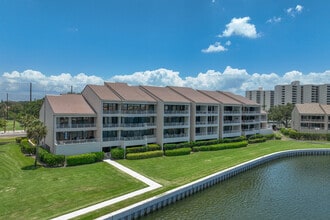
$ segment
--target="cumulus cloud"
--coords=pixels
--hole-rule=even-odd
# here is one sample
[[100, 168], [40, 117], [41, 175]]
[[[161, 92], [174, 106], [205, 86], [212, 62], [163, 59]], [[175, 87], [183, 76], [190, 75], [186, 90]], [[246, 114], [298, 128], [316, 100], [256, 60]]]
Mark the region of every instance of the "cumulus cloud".
[[296, 5], [296, 7], [291, 7], [287, 9], [286, 8], [286, 13], [291, 16], [294, 17], [298, 14], [302, 13], [304, 7], [301, 5]]
[[275, 17], [274, 15], [274, 17], [267, 20], [266, 23], [278, 23], [282, 21], [282, 18], [280, 17]]
[[[220, 42], [216, 42], [213, 44], [209, 45], [209, 47], [205, 49], [200, 50], [204, 53], [215, 53], [227, 51], [227, 48], [223, 47], [225, 46], [222, 46]], [[228, 46], [230, 45], [225, 44]]]
[[275, 85], [289, 84], [293, 81], [299, 80], [303, 84], [320, 84], [320, 82], [328, 82], [330, 77], [330, 70], [322, 72], [313, 72], [305, 74], [296, 70], [290, 71], [282, 75], [275, 73], [249, 73], [244, 69], [235, 68], [228, 66], [222, 71], [216, 70], [209, 70], [199, 73], [195, 76], [182, 77], [179, 72], [163, 68], [154, 70], [143, 71], [125, 75], [116, 75], [108, 79], [103, 79], [99, 77], [82, 73], [75, 75], [68, 73], [64, 73], [48, 76], [38, 71], [28, 70], [21, 72], [16, 71], [3, 73], [2, 77], [0, 77], [0, 86], [2, 89], [0, 96], [2, 100], [6, 100], [6, 93], [9, 93], [10, 100], [29, 100], [29, 83], [33, 83], [33, 98], [41, 98], [46, 94], [59, 94], [69, 92], [72, 85], [75, 92], [81, 92], [87, 84], [95, 84], [102, 85], [104, 81], [115, 82], [124, 82], [133, 85], [173, 86], [181, 86], [190, 87], [196, 89], [230, 91], [243, 96], [246, 90], [253, 90], [262, 87], [266, 90], [273, 90]]
[[256, 38], [260, 36], [259, 32], [258, 34], [255, 25], [248, 22], [251, 20], [250, 17], [236, 18], [235, 16], [231, 21], [231, 22], [226, 25], [226, 28], [221, 35], [218, 36], [221, 37], [228, 37], [236, 35], [236, 36], [240, 36], [250, 38]]

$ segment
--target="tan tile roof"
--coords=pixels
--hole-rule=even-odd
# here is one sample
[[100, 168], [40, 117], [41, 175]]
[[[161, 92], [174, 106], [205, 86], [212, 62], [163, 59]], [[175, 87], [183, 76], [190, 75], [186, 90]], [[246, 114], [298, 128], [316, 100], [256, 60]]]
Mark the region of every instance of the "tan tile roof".
[[225, 95], [216, 91], [199, 90], [198, 91], [204, 94], [221, 103], [224, 104], [240, 105], [241, 103], [236, 100]]
[[102, 100], [120, 101], [122, 100], [111, 90], [106, 86], [104, 85], [86, 85]]
[[95, 115], [95, 113], [88, 103], [87, 102], [83, 97], [82, 95], [78, 94], [66, 94], [64, 95], [55, 96], [47, 95], [46, 97], [55, 115], [56, 114], [80, 114], [91, 115]]
[[295, 104], [296, 109], [297, 109], [300, 114], [325, 114], [325, 113], [321, 107], [320, 104], [316, 103], [307, 103], [303, 104]]
[[321, 105], [321, 107], [324, 111], [326, 114], [330, 114], [330, 105], [326, 105], [325, 104]]
[[185, 87], [180, 87], [168, 86], [168, 88], [169, 88], [184, 96], [186, 98], [193, 102], [197, 103], [212, 104], [218, 104], [218, 102], [204, 94], [195, 90], [191, 88]]
[[153, 95], [158, 99], [164, 102], [175, 102], [190, 103], [190, 101], [167, 87], [163, 87], [145, 86], [141, 86], [141, 87]]
[[234, 94], [230, 92], [228, 92], [218, 91], [218, 92], [223, 94], [231, 98], [236, 100], [241, 103], [247, 105], [259, 105], [259, 104], [242, 96]]
[[148, 102], [156, 102], [156, 100], [140, 88], [141, 87], [135, 86], [130, 86], [125, 83], [108, 83], [106, 82], [105, 84], [121, 97], [122, 101], [129, 101]]

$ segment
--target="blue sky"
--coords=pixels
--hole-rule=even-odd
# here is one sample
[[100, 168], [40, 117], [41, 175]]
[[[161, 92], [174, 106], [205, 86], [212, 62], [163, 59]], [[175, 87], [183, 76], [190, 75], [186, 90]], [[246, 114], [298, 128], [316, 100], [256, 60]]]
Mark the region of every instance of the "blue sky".
[[330, 19], [330, 1], [262, 0], [134, 0], [125, 1], [102, 0], [0, 0], [0, 68], [2, 93], [20, 90], [22, 82], [32, 82], [45, 93], [64, 92], [72, 85], [79, 92], [87, 83], [100, 84], [104, 81], [123, 81], [132, 84], [144, 84], [164, 86], [169, 85], [190, 86], [196, 88], [227, 90], [242, 94], [245, 89], [256, 89], [261, 86], [271, 90], [276, 83], [288, 83], [292, 80], [300, 80], [304, 83], [330, 83], [329, 61], [330, 53], [330, 30], [328, 23]]

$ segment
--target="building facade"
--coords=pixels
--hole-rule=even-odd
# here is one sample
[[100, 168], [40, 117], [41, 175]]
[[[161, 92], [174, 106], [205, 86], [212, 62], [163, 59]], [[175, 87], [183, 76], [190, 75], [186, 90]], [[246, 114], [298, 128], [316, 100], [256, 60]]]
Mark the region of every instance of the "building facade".
[[121, 147], [138, 146], [153, 143], [162, 144], [233, 137], [273, 132], [267, 126], [267, 117], [265, 112], [261, 110], [260, 105], [244, 97], [227, 92], [196, 90], [185, 87], [178, 87], [130, 86], [124, 83], [106, 83], [102, 85], [87, 85], [79, 95], [70, 94], [57, 96], [46, 96], [40, 112], [40, 120], [48, 127], [48, 133], [42, 144], [49, 146], [52, 153], [68, 155], [100, 151], [108, 151], [113, 147]]
[[296, 104], [292, 112], [292, 116], [291, 127], [296, 130], [300, 132], [317, 133], [325, 133], [329, 132], [330, 128], [330, 105], [327, 105], [315, 103], [308, 103], [304, 104]]
[[259, 90], [249, 90], [245, 92], [245, 97], [259, 104], [263, 110], [267, 111], [272, 107], [274, 106], [274, 90], [264, 90], [261, 88], [257, 89]]

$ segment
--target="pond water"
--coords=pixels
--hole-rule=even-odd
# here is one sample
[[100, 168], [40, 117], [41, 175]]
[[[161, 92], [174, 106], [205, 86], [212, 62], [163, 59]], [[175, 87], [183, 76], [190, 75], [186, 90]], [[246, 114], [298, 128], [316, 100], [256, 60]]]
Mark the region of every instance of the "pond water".
[[231, 178], [223, 182], [194, 195], [159, 210], [143, 218], [144, 219], [233, 219], [320, 219], [330, 219], [330, 156], [305, 156], [303, 157], [283, 158], [260, 166]]

